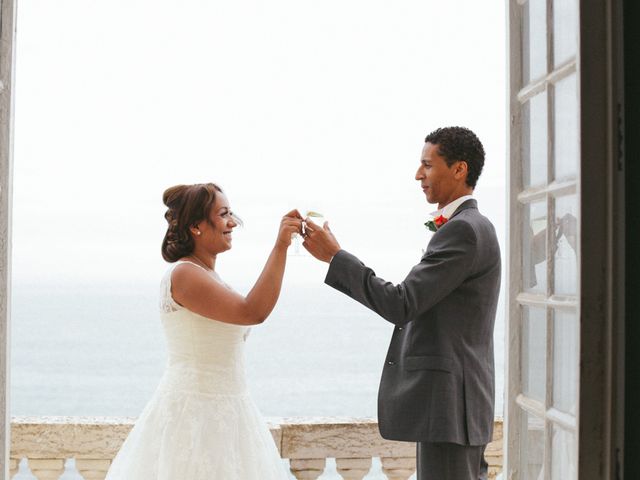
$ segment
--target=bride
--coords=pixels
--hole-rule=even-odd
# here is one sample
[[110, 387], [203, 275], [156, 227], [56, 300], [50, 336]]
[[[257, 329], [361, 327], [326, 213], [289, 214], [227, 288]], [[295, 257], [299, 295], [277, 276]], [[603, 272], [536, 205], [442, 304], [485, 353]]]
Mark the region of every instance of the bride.
[[240, 222], [230, 209], [226, 196], [216, 184], [175, 185], [164, 192], [163, 201], [168, 208], [165, 217], [169, 225], [161, 248], [164, 259], [173, 264], [161, 282], [160, 305], [161, 317], [168, 348], [167, 366], [158, 388], [144, 409], [109, 469], [106, 480], [285, 480], [289, 478], [268, 428], [249, 395], [245, 381], [243, 350], [249, 327], [264, 322], [274, 307], [279, 295], [292, 234], [301, 232], [302, 219], [296, 209], [283, 217], [274, 247], [255, 285], [245, 297], [232, 290], [215, 271], [217, 255], [231, 248], [233, 230]]

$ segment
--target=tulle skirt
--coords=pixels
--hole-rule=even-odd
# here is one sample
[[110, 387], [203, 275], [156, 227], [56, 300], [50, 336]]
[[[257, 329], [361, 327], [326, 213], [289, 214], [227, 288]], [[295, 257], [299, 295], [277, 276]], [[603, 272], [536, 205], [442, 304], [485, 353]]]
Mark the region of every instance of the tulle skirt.
[[289, 478], [270, 432], [260, 413], [248, 394], [207, 394], [192, 392], [158, 390], [143, 411], [112, 464], [105, 480], [285, 480]]

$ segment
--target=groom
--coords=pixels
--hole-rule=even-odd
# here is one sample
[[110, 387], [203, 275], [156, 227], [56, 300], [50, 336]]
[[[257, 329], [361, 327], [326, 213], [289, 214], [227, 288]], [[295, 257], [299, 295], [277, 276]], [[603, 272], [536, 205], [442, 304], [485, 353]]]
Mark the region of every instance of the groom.
[[493, 330], [500, 283], [500, 251], [493, 224], [479, 212], [472, 194], [484, 164], [484, 149], [475, 134], [466, 128], [449, 127], [435, 130], [427, 136], [415, 179], [419, 182], [428, 202], [439, 204], [433, 221], [426, 224], [434, 233], [423, 256], [401, 284], [395, 285], [380, 278], [353, 255], [342, 249], [326, 223], [321, 227], [308, 220], [303, 246], [317, 259], [331, 263], [324, 282], [361, 303], [395, 325], [380, 382], [378, 401], [378, 416], [381, 435], [386, 439], [417, 442], [417, 480], [475, 480], [487, 478], [487, 464], [484, 458], [485, 445], [491, 441], [494, 416], [494, 379]]

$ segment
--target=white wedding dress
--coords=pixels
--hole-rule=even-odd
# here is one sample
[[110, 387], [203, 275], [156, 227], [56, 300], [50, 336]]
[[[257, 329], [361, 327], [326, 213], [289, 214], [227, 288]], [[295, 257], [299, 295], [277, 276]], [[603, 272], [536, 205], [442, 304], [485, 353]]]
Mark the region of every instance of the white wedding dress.
[[163, 279], [161, 285], [161, 316], [168, 347], [168, 362], [159, 386], [141, 414], [111, 466], [105, 480], [285, 480], [289, 478], [269, 430], [247, 391], [244, 368], [244, 347], [249, 328], [208, 319], [178, 305], [171, 296], [171, 280], [172, 266]]

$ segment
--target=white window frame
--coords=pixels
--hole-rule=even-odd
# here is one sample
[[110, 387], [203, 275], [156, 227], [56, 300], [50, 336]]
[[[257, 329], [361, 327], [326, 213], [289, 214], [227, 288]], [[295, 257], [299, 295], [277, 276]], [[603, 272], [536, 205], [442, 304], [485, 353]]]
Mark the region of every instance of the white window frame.
[[[554, 310], [567, 310], [579, 316], [580, 308], [578, 297], [558, 297], [552, 294], [554, 259], [548, 248], [553, 242], [554, 231], [549, 227], [555, 217], [553, 198], [563, 195], [576, 194], [580, 197], [578, 178], [560, 182], [553, 180], [542, 186], [525, 188], [523, 184], [523, 166], [521, 142], [522, 134], [522, 106], [535, 95], [545, 95], [547, 104], [547, 132], [548, 144], [547, 179], [553, 178], [554, 158], [554, 146], [553, 88], [557, 82], [575, 73], [577, 69], [578, 53], [566, 63], [554, 68], [553, 61], [553, 36], [552, 0], [546, 0], [546, 70], [548, 74], [523, 86], [522, 29], [522, 13], [527, 4], [527, 0], [513, 0], [509, 3], [510, 45], [510, 85], [509, 160], [509, 265], [507, 280], [509, 286], [508, 315], [508, 378], [507, 405], [509, 452], [507, 479], [517, 475], [520, 467], [520, 445], [523, 413], [527, 412], [544, 421], [544, 451], [542, 469], [544, 479], [551, 478], [551, 447], [552, 425], [572, 433], [577, 441], [577, 417], [553, 408], [553, 386]], [[546, 379], [545, 398], [543, 402], [526, 396], [523, 392], [521, 370], [522, 310], [525, 306], [544, 308], [546, 313]], [[547, 284], [545, 293], [525, 293], [522, 268], [523, 249], [523, 210], [526, 205], [539, 200], [546, 200], [547, 239], [546, 244]], [[577, 259], [581, 258], [578, 246]], [[576, 292], [580, 292], [579, 281]]]
[[[575, 61], [552, 71], [552, 1], [547, 1], [547, 54], [549, 75], [525, 88], [521, 86], [522, 70], [521, 6], [528, 0], [507, 0], [509, 32], [509, 155], [509, 216], [508, 315], [506, 344], [507, 352], [506, 430], [505, 478], [520, 479], [520, 413], [524, 409], [567, 429], [577, 429], [577, 470], [579, 479], [621, 479], [623, 474], [619, 469], [623, 463], [624, 439], [624, 232], [624, 164], [619, 137], [623, 127], [622, 14], [622, 0], [579, 0], [579, 46]], [[573, 71], [577, 71], [579, 94], [580, 163], [578, 182], [552, 183], [542, 188], [522, 190], [521, 129], [521, 102]], [[579, 265], [579, 296], [572, 300], [522, 293], [522, 218], [519, 212], [519, 203], [571, 192], [579, 193], [580, 228]], [[542, 306], [546, 308], [567, 308], [579, 312], [579, 384], [577, 417], [573, 419], [548, 407], [552, 376], [547, 371], [547, 390], [544, 405], [521, 394], [520, 335], [521, 305]], [[549, 314], [547, 320], [547, 356], [554, 342]], [[544, 478], [550, 478], [550, 455], [545, 455]], [[548, 124], [549, 139], [553, 140], [553, 119]], [[551, 258], [547, 258], [548, 274], [552, 273]], [[544, 447], [549, 450], [549, 433]], [[553, 213], [548, 202], [548, 215]], [[547, 370], [553, 366], [547, 360]]]

